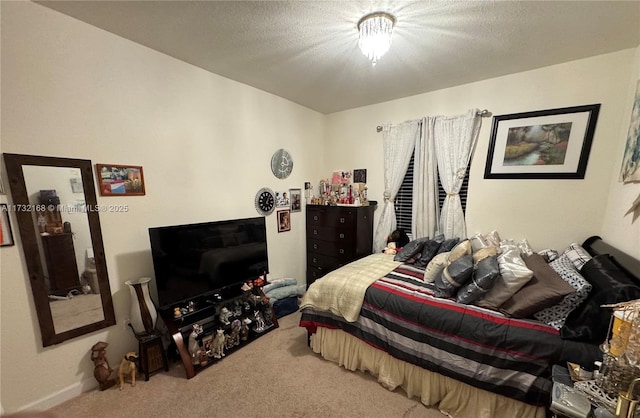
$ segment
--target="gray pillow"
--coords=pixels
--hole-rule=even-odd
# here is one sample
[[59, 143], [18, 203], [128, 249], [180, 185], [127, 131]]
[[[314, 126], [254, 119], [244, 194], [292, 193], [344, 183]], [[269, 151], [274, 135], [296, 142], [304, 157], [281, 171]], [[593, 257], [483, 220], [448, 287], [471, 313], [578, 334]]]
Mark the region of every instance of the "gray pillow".
[[442, 234], [437, 236], [432, 239], [426, 241], [423, 246], [420, 257], [416, 261], [413, 266], [420, 267], [426, 267], [431, 260], [437, 253], [440, 246], [444, 240], [444, 235]]
[[434, 283], [435, 287], [434, 294], [438, 297], [442, 297], [446, 298], [451, 297], [455, 294], [458, 288], [464, 285], [470, 280], [473, 273], [473, 259], [471, 255], [467, 254], [460, 257], [453, 261], [446, 267], [442, 271], [437, 277]]
[[428, 236], [411, 241], [402, 248], [394, 257], [394, 261], [405, 262], [411, 259], [415, 256], [422, 251], [423, 246], [425, 242], [429, 240]]
[[451, 238], [453, 239], [448, 239], [443, 242], [440, 246], [438, 250], [438, 255], [439, 253], [448, 252], [452, 250], [460, 241], [460, 238]]
[[473, 303], [492, 288], [500, 276], [500, 270], [497, 256], [489, 256], [478, 262], [477, 267], [473, 275], [471, 282], [464, 286], [458, 291], [456, 296], [457, 302], [465, 304]]

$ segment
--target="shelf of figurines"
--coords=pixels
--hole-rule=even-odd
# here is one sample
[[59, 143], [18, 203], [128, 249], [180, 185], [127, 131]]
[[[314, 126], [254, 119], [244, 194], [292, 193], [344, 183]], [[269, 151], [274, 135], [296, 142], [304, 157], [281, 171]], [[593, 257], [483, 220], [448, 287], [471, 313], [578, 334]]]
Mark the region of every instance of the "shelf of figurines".
[[244, 346], [278, 327], [277, 319], [272, 307], [260, 287], [256, 286], [236, 292], [217, 293], [188, 302], [184, 305], [159, 311], [170, 332], [185, 369], [186, 377], [191, 378], [200, 371], [216, 363]]

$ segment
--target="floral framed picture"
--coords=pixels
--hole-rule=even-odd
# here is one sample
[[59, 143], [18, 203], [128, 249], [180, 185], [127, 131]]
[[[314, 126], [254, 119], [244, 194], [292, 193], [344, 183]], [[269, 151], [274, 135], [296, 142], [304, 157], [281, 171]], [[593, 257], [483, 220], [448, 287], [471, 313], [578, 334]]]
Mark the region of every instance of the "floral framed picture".
[[300, 203], [302, 202], [301, 195], [301, 189], [297, 188], [298, 189], [289, 189], [290, 200], [291, 204], [290, 209], [291, 207], [291, 212], [300, 212], [302, 204]]
[[96, 164], [97, 179], [99, 192], [101, 196], [138, 196], [145, 195], [145, 186], [142, 166], [119, 165], [107, 164]]
[[291, 225], [290, 210], [288, 209], [284, 209], [286, 210], [281, 210], [277, 211], [278, 233], [283, 232], [290, 231], [291, 229]]
[[600, 104], [587, 105], [505, 115], [494, 116], [484, 176], [485, 179], [584, 179], [588, 159], [595, 130]]
[[7, 204], [2, 203], [0, 206], [0, 247], [5, 246], [10, 246], [14, 245], [14, 242], [10, 222]]

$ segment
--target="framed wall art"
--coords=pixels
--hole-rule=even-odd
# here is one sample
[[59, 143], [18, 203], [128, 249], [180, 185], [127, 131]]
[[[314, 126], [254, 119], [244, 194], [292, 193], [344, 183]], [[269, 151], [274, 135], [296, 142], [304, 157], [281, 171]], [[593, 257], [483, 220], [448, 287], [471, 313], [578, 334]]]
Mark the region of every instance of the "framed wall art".
[[620, 175], [620, 181], [625, 182], [633, 182], [640, 181], [640, 79], [637, 84], [631, 116], [624, 153]]
[[290, 209], [286, 209], [285, 210], [281, 210], [277, 211], [278, 232], [284, 232], [292, 230], [291, 229]]
[[587, 105], [505, 115], [494, 116], [484, 177], [486, 179], [584, 179], [588, 159], [596, 125], [600, 104]]
[[290, 200], [291, 204], [291, 212], [300, 212], [301, 210], [302, 203], [301, 193], [301, 189], [289, 189]]
[[141, 166], [120, 165], [106, 164], [96, 164], [97, 179], [99, 192], [101, 196], [138, 196], [145, 195], [145, 188], [143, 170]]
[[0, 247], [5, 246], [10, 246], [14, 245], [14, 242], [10, 222], [7, 204], [2, 203], [0, 206]]

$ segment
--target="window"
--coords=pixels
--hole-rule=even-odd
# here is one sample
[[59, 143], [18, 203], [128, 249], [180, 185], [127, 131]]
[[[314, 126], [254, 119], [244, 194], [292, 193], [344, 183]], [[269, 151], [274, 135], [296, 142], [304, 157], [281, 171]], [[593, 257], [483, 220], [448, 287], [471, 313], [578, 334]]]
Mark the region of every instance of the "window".
[[[397, 222], [397, 228], [403, 228], [409, 235], [411, 231], [412, 215], [413, 182], [414, 156], [412, 155], [408, 168], [395, 200], [395, 210]], [[467, 169], [465, 177], [459, 194], [463, 211], [466, 215], [466, 204], [468, 191], [469, 175], [470, 165]], [[438, 179], [438, 192], [439, 210], [441, 210], [446, 197], [446, 193], [440, 182], [439, 176]]]

